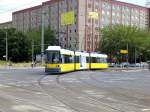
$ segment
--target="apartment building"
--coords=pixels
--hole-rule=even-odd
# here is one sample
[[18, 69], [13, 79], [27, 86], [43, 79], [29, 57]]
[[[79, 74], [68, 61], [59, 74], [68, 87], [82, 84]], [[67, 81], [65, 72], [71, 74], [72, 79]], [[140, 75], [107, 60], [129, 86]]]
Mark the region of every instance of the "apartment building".
[[0, 29], [9, 28], [13, 27], [12, 26], [12, 21], [8, 21], [10, 22], [0, 23]]
[[12, 20], [13, 28], [14, 26], [17, 30], [25, 32], [28, 31], [33, 30], [31, 29], [39, 30], [39, 29], [41, 25], [41, 5], [37, 6], [26, 9], [14, 12], [13, 11]]
[[[119, 24], [130, 25], [135, 25], [141, 28], [148, 29], [149, 29], [149, 12], [150, 12], [149, 8], [144, 7], [127, 3], [113, 0], [51, 0], [46, 2], [45, 2], [38, 6], [18, 11], [14, 12], [12, 20], [13, 26], [14, 27], [18, 30], [26, 32], [27, 31], [34, 29], [40, 29], [41, 25], [41, 18], [43, 13], [44, 15], [44, 24], [46, 28], [49, 27], [55, 32], [57, 37], [59, 40], [59, 44], [64, 48], [80, 50], [93, 51], [98, 47], [99, 40], [101, 35], [97, 31], [97, 29], [103, 28], [104, 26], [109, 25]], [[68, 22], [70, 17], [73, 20], [69, 23], [63, 23], [65, 17]], [[70, 14], [72, 16], [66, 16]]]

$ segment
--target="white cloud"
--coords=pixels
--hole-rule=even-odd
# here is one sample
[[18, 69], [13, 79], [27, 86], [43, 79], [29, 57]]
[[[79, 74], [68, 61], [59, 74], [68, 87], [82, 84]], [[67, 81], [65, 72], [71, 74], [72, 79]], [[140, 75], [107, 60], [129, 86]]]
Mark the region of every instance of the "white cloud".
[[12, 12], [23, 9], [27, 8], [41, 4], [43, 4], [41, 3], [48, 0], [0, 0], [0, 23], [7, 22], [7, 21], [11, 21], [12, 19]]
[[11, 21], [12, 15], [12, 13], [11, 12], [7, 12], [7, 13], [0, 14], [0, 23], [7, 22], [7, 21]]

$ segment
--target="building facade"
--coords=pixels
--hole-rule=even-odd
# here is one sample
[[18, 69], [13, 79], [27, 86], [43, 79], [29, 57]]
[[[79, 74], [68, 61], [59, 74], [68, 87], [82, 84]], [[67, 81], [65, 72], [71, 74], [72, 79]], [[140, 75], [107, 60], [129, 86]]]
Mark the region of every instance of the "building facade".
[[[12, 22], [14, 27], [18, 30], [23, 31], [25, 32], [34, 29], [40, 30], [42, 21], [41, 23], [42, 13], [44, 16], [44, 24], [46, 28], [49, 27], [55, 32], [57, 37], [59, 40], [59, 44], [64, 48], [80, 50], [93, 51], [98, 47], [100, 36], [99, 32], [97, 32], [97, 29], [103, 28], [104, 26], [118, 24], [129, 25], [133, 26], [134, 25], [144, 29], [149, 29], [149, 14], [149, 8], [144, 7], [131, 4], [123, 2], [111, 0], [52, 0], [45, 2], [38, 6], [23, 10], [15, 12], [13, 14]], [[74, 19], [72, 24], [62, 24], [62, 20], [63, 14], [65, 14], [68, 12], [73, 12], [72, 14], [74, 15], [73, 19]], [[70, 19], [68, 18], [66, 17], [66, 19]], [[90, 15], [93, 14], [93, 16]]]
[[8, 21], [10, 22], [0, 23], [0, 29], [8, 28], [12, 28], [12, 21]]
[[17, 30], [25, 32], [32, 30], [32, 29], [39, 30], [39, 29], [41, 25], [41, 5], [37, 6], [26, 9], [14, 12], [13, 11], [12, 20], [13, 28], [14, 26]]

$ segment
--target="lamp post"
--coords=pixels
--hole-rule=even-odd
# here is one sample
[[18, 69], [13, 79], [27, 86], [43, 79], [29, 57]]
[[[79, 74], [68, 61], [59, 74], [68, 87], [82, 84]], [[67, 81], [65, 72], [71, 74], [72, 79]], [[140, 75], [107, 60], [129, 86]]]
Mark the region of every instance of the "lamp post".
[[32, 38], [32, 68], [34, 65], [34, 40]]
[[5, 55], [6, 62], [6, 66], [8, 62], [8, 36], [7, 27], [5, 27], [6, 32], [5, 35], [5, 49], [6, 47], [5, 51], [6, 49], [6, 55], [5, 53], [6, 57]]
[[136, 65], [136, 57], [137, 53], [136, 52], [136, 47], [135, 50], [135, 60], [134, 61]]
[[42, 24], [41, 27], [42, 25], [41, 38], [41, 60], [43, 66], [44, 63], [44, 29], [45, 25], [44, 24], [45, 20], [44, 22], [45, 17], [45, 13], [43, 7], [42, 10], [42, 22], [41, 20]]
[[127, 46], [126, 50], [127, 48], [127, 63], [129, 63], [129, 44], [127, 42], [126, 48]]
[[6, 30], [6, 62], [8, 62], [8, 34]]

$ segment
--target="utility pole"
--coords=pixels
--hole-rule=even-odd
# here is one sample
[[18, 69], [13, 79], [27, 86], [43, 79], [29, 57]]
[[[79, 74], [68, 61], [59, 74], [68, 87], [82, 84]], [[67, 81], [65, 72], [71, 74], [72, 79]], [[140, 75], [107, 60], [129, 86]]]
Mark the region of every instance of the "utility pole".
[[32, 64], [34, 64], [34, 40], [32, 40]]
[[8, 34], [6, 30], [6, 65], [8, 61]]
[[44, 63], [44, 29], [45, 25], [44, 24], [45, 20], [44, 22], [45, 17], [45, 13], [43, 7], [42, 10], [42, 22], [41, 20], [42, 24], [41, 39], [41, 58], [42, 66]]
[[135, 65], [136, 63], [136, 47], [135, 49]]
[[127, 64], [129, 61], [129, 47], [128, 42], [126, 48], [127, 46], [126, 50], [127, 48]]

